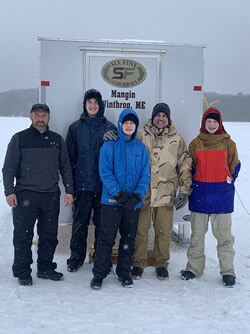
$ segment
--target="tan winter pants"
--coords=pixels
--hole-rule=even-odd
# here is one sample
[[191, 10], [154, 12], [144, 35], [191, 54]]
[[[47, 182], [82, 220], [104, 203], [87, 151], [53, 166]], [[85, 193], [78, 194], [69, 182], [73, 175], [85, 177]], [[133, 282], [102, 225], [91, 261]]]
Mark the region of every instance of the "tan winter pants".
[[233, 275], [235, 276], [233, 263], [234, 259], [235, 252], [233, 248], [234, 241], [234, 237], [231, 233], [231, 214], [210, 214], [212, 215], [191, 212], [191, 234], [190, 245], [187, 253], [188, 261], [187, 265], [185, 270], [191, 271], [197, 276], [202, 276], [205, 265], [205, 257], [204, 253], [205, 243], [205, 235], [208, 230], [208, 222], [210, 218], [212, 228], [212, 232], [214, 236], [217, 240], [217, 252], [219, 260], [220, 267], [220, 271], [221, 275]]
[[151, 226], [151, 222], [153, 222], [155, 233], [154, 247], [155, 267], [167, 267], [170, 257], [169, 249], [170, 247], [171, 234], [173, 225], [173, 207], [158, 207], [154, 208], [146, 207], [142, 207], [140, 213], [137, 233], [135, 242], [134, 265], [142, 268], [143, 270], [147, 264], [147, 256], [148, 236], [149, 230]]

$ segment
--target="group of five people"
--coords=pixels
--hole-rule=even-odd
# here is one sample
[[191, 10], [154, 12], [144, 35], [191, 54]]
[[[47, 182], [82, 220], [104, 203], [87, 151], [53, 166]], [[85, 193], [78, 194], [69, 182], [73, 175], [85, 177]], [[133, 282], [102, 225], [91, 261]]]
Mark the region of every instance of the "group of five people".
[[232, 287], [235, 283], [233, 237], [231, 233], [231, 215], [233, 211], [234, 193], [234, 186], [240, 167], [236, 146], [223, 126], [220, 112], [215, 108], [208, 108], [202, 118], [200, 133], [190, 144], [188, 151], [182, 135], [178, 134], [170, 115], [170, 107], [165, 103], [159, 103], [154, 106], [151, 117], [141, 130], [139, 127], [139, 117], [133, 109], [125, 109], [120, 114], [117, 127], [106, 119], [101, 93], [93, 88], [84, 94], [83, 111], [79, 120], [69, 126], [65, 144], [62, 137], [49, 129], [50, 110], [46, 104], [34, 104], [30, 113], [31, 124], [30, 128], [15, 134], [9, 143], [3, 168], [3, 178], [7, 203], [13, 208], [14, 234], [13, 238], [14, 250], [13, 275], [18, 278], [20, 285], [32, 285], [31, 267], [32, 261], [31, 248], [36, 220], [38, 234], [37, 277], [54, 280], [63, 280], [63, 274], [56, 271], [56, 264], [53, 260], [57, 242], [60, 191], [58, 185], [60, 172], [65, 189], [65, 202], [67, 206], [73, 204], [73, 215], [72, 234], [70, 244], [71, 255], [67, 261], [67, 270], [75, 273], [83, 264], [86, 258], [88, 229], [92, 214], [95, 231], [93, 279], [89, 285], [94, 289], [100, 289], [112, 266], [111, 259], [112, 250], [118, 230], [120, 235], [116, 272], [119, 280], [124, 287], [133, 287], [133, 279], [140, 279], [147, 264], [148, 233], [152, 222], [155, 230], [154, 251], [155, 264], [157, 279], [169, 279], [168, 267], [170, 256], [169, 252], [173, 220], [174, 207], [178, 210], [186, 205], [188, 198], [191, 215], [191, 235], [186, 268], [181, 274], [181, 278], [185, 280], [193, 279], [202, 275], [205, 265], [204, 240], [210, 218], [213, 233], [217, 241], [217, 248], [223, 284]]

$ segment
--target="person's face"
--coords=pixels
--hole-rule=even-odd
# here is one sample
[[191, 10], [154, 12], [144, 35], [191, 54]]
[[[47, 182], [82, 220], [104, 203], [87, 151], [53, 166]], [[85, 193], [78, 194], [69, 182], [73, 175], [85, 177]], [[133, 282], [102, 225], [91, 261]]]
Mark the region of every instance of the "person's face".
[[34, 127], [41, 133], [45, 132], [47, 128], [50, 118], [50, 117], [49, 113], [43, 110], [43, 109], [39, 109], [32, 112], [31, 111], [30, 118]]
[[89, 117], [96, 117], [97, 114], [99, 110], [99, 106], [98, 101], [94, 98], [90, 98], [92, 99], [87, 99], [85, 107], [87, 111]]
[[219, 123], [216, 120], [209, 118], [205, 120], [205, 128], [209, 134], [215, 134], [219, 127]]
[[136, 124], [132, 121], [125, 121], [122, 125], [122, 130], [124, 134], [130, 138], [131, 138], [131, 137], [135, 131], [136, 129]]
[[168, 126], [169, 123], [168, 118], [166, 114], [162, 112], [161, 112], [157, 114], [156, 115], [153, 119], [153, 125], [157, 127], [158, 129], [162, 129]]

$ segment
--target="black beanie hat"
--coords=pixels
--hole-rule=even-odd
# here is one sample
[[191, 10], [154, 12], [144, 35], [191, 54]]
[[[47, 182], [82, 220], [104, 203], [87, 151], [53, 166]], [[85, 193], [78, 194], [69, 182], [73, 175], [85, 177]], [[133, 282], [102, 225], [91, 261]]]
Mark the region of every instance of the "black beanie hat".
[[135, 123], [137, 129], [139, 123], [138, 118], [133, 114], [127, 114], [124, 118], [122, 122], [122, 124], [126, 122], [127, 121], [133, 121], [131, 122]]
[[219, 123], [220, 123], [220, 119], [219, 114], [215, 113], [210, 113], [206, 116], [205, 120], [208, 119], [213, 119], [217, 121]]
[[152, 116], [151, 119], [153, 123], [153, 118], [159, 113], [161, 112], [167, 115], [169, 123], [171, 122], [170, 115], [170, 110], [169, 106], [165, 103], [159, 103], [155, 105], [152, 112]]

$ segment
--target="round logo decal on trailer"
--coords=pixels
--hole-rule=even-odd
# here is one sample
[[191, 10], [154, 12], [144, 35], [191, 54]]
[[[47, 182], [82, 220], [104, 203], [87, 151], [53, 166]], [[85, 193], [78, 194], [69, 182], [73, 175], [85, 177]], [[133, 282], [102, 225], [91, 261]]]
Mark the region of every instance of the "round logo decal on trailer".
[[121, 58], [123, 59], [115, 59], [107, 63], [102, 67], [101, 74], [103, 79], [109, 84], [116, 87], [123, 88], [127, 88], [137, 86], [141, 84], [146, 78], [147, 74], [146, 70], [143, 65], [136, 61], [129, 59]]

